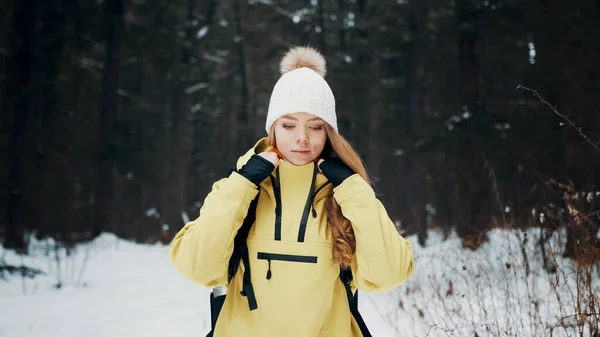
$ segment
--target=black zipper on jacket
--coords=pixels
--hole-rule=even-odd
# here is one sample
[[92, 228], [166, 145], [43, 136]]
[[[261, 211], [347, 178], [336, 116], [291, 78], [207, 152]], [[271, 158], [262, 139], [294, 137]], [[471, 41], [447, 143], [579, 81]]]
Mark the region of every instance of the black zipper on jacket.
[[281, 224], [282, 206], [281, 197], [280, 182], [280, 178], [279, 167], [277, 167], [276, 172], [276, 179], [272, 175], [270, 176], [274, 191], [275, 201], [276, 199], [275, 216], [275, 229], [274, 240], [281, 241]]
[[313, 217], [316, 217], [316, 213], [312, 206], [313, 200], [316, 194], [314, 192], [315, 183], [318, 170], [315, 163], [314, 167], [312, 179], [309, 193], [304, 209], [301, 220], [300, 225], [298, 236], [298, 242], [304, 242], [305, 235], [309, 212], [313, 209]]
[[258, 252], [257, 258], [261, 260], [269, 260], [286, 261], [290, 262], [311, 263], [317, 263], [319, 257], [315, 256], [296, 255], [284, 254], [272, 253]]
[[272, 253], [258, 252], [257, 257], [260, 260], [268, 260], [268, 269], [266, 275], [267, 280], [271, 279], [272, 275], [271, 266], [271, 262], [272, 260], [292, 262], [305, 263], [311, 263], [313, 264], [318, 262], [318, 256], [308, 256], [296, 255], [282, 254]]

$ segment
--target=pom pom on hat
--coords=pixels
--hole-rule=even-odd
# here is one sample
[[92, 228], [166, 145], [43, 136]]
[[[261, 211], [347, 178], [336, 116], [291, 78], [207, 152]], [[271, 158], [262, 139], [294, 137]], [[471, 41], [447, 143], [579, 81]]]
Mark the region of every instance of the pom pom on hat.
[[299, 68], [303, 68], [304, 67], [309, 68], [318, 73], [320, 76], [325, 77], [326, 73], [326, 62], [324, 57], [315, 48], [302, 46], [300, 47], [295, 47], [289, 50], [283, 57], [280, 63], [280, 70], [282, 75]]

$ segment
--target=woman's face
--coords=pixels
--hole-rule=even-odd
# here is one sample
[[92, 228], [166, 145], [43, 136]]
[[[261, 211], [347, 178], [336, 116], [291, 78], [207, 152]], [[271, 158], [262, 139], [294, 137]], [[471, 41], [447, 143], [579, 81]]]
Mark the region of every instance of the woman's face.
[[304, 112], [298, 112], [281, 116], [275, 123], [274, 133], [275, 131], [276, 146], [281, 154], [290, 162], [295, 165], [300, 166], [305, 165], [315, 160], [322, 152], [325, 146], [327, 137], [324, 125], [324, 121], [314, 115]]

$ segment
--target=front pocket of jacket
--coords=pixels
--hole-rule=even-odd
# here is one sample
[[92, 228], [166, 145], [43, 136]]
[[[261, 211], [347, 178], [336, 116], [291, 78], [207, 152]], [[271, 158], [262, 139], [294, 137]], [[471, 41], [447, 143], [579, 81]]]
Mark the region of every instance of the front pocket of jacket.
[[271, 265], [271, 261], [281, 261], [299, 263], [303, 263], [316, 264], [318, 260], [317, 256], [292, 255], [288, 254], [280, 254], [274, 253], [258, 252], [256, 257], [260, 260], [266, 260], [268, 263], [268, 268], [266, 276], [266, 280], [270, 280], [272, 276]]
[[286, 261], [290, 262], [311, 263], [317, 263], [319, 257], [315, 256], [292, 255], [288, 254], [280, 254], [274, 253], [258, 252], [257, 258], [261, 260], [269, 260]]

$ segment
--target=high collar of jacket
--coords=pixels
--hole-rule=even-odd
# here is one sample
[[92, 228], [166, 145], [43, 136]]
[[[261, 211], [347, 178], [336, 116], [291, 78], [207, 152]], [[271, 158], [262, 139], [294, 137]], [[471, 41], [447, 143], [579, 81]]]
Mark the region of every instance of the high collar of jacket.
[[[272, 174], [275, 178], [278, 170], [284, 184], [298, 187], [300, 189], [304, 189], [307, 185], [311, 186], [313, 173], [316, 168], [316, 164], [312, 162], [305, 165], [297, 166], [285, 160], [280, 160], [278, 169], [274, 170]], [[265, 151], [269, 146], [266, 137], [258, 140], [255, 145], [251, 148], [242, 156], [238, 160], [236, 166], [238, 170], [254, 155]], [[314, 190], [328, 183], [327, 178], [321, 173], [317, 171], [316, 182], [315, 180]], [[326, 196], [331, 189], [331, 183], [319, 192], [315, 198], [316, 201]], [[266, 179], [262, 185], [271, 185], [270, 179]]]

